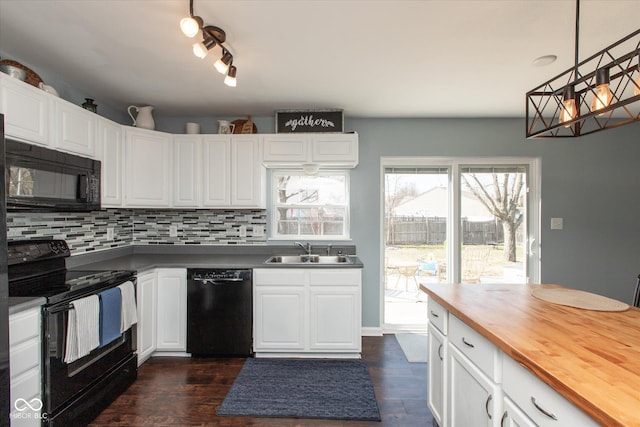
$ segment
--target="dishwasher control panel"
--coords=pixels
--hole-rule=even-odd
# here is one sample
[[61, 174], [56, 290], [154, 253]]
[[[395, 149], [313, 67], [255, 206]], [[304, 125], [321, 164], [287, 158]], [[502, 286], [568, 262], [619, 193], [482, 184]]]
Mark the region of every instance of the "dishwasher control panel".
[[202, 269], [188, 269], [188, 280], [203, 281], [250, 281], [252, 278], [252, 269], [236, 269], [214, 268], [204, 268]]

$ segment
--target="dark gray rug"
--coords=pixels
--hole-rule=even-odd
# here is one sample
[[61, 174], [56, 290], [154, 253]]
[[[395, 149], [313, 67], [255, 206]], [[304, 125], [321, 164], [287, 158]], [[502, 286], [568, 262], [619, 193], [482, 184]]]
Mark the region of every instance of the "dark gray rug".
[[242, 369], [218, 410], [216, 415], [233, 416], [313, 418], [380, 421], [380, 415], [366, 361], [356, 360], [261, 359], [248, 358]]

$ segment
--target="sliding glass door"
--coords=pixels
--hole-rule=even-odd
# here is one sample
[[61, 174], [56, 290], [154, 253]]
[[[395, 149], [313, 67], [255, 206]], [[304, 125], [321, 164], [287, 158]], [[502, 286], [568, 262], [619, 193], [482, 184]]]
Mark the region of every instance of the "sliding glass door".
[[418, 283], [501, 283], [520, 284], [539, 281], [539, 266], [536, 246], [538, 231], [537, 160], [516, 158], [477, 159], [441, 158], [387, 158], [382, 160], [384, 217], [382, 226], [384, 267], [382, 275], [384, 294], [384, 324], [387, 329], [422, 329], [420, 325], [426, 325], [426, 307], [424, 295], [418, 288]]

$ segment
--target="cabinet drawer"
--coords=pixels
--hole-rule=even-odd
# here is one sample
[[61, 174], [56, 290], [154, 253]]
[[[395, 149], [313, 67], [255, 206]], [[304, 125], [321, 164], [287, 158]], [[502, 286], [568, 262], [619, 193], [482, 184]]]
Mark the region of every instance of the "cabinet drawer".
[[515, 403], [521, 409], [540, 427], [551, 426], [595, 426], [599, 425], [585, 413], [562, 396], [520, 364], [505, 355], [503, 362], [503, 390]]
[[447, 335], [448, 331], [448, 321], [447, 310], [442, 306], [431, 298], [428, 298], [428, 316], [429, 322], [445, 335]]
[[40, 343], [39, 339], [32, 339], [22, 343], [13, 345], [10, 347], [10, 375], [12, 379], [32, 368], [39, 368]]
[[40, 329], [40, 315], [39, 308], [16, 313], [10, 316], [9, 334], [10, 338], [10, 344], [13, 345], [27, 340], [34, 337], [39, 337]]
[[279, 286], [284, 285], [300, 285], [306, 283], [306, 269], [285, 268], [287, 269], [253, 269], [254, 277], [253, 277], [255, 286], [270, 285], [275, 285]]
[[355, 286], [359, 285], [361, 280], [360, 275], [360, 269], [323, 269], [321, 270], [317, 270], [309, 271], [309, 282], [312, 287], [317, 285], [324, 286]]
[[453, 315], [449, 315], [449, 342], [454, 345], [464, 354], [488, 376], [495, 382], [500, 382], [500, 376], [501, 372], [499, 364], [499, 355], [497, 347], [469, 326]]
[[14, 409], [14, 403], [16, 399], [22, 398], [28, 400], [32, 397], [40, 397], [40, 373], [39, 369], [35, 368], [22, 375], [17, 378], [11, 378], [11, 405]]

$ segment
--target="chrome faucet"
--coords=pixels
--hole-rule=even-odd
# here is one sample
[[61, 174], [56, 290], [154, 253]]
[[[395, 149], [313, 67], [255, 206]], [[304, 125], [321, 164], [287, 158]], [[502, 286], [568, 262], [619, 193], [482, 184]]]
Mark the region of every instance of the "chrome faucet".
[[306, 245], [296, 241], [295, 243], [293, 244], [300, 247], [307, 252], [308, 256], [312, 254], [312, 247], [310, 243], [306, 243]]

